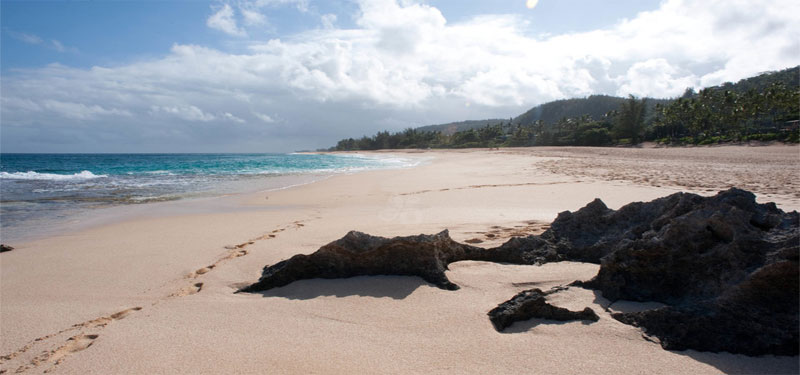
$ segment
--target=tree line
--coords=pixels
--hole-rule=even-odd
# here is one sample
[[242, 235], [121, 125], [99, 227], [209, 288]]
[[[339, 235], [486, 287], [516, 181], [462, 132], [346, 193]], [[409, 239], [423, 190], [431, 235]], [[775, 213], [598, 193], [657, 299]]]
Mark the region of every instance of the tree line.
[[561, 118], [557, 121], [546, 122], [542, 119], [527, 123], [513, 119], [449, 134], [438, 131], [427, 131], [410, 128], [394, 133], [383, 131], [373, 136], [343, 139], [330, 149], [335, 151], [417, 148], [466, 148], [489, 147], [558, 146], [574, 145], [586, 146], [626, 145], [649, 141], [667, 144], [708, 144], [721, 142], [759, 140], [764, 141], [777, 140], [797, 143], [800, 112], [799, 66], [779, 72], [767, 73], [741, 81], [735, 84], [729, 83], [695, 92], [690, 88], [679, 98], [671, 100], [656, 100], [655, 106], [648, 102], [653, 99], [630, 97], [619, 101], [619, 107], [600, 116], [586, 114]]

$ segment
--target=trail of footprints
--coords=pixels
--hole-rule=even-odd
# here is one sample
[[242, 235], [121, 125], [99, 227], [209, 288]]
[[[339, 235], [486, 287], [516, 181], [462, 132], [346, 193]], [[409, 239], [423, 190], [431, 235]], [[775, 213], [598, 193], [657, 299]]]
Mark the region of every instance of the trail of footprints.
[[[37, 338], [33, 340], [14, 352], [0, 357], [0, 375], [9, 373], [8, 363], [18, 359], [25, 361], [15, 369], [13, 373], [23, 373], [43, 366], [47, 366], [43, 373], [50, 373], [70, 355], [84, 350], [92, 346], [99, 337], [98, 332], [114, 321], [120, 320], [135, 312], [142, 310], [142, 307], [137, 306], [81, 323], [51, 334]], [[213, 270], [224, 262], [247, 255], [249, 251], [244, 248], [258, 241], [275, 238], [277, 234], [288, 229], [298, 229], [305, 226], [302, 221], [295, 221], [288, 225], [274, 230], [267, 234], [236, 245], [224, 246], [229, 251], [213, 264], [199, 269], [185, 276], [184, 278], [193, 280]], [[26, 362], [24, 358], [29, 350], [36, 346], [53, 346], [50, 340], [77, 331], [78, 333], [71, 336], [62, 344], [54, 349], [44, 350]], [[204, 283], [196, 281], [170, 294], [167, 298], [188, 296], [198, 293], [202, 290]]]
[[[274, 230], [267, 234], [261, 236], [236, 245], [229, 245], [224, 247], [229, 251], [225, 255], [211, 265], [198, 269], [185, 276], [186, 279], [195, 279], [211, 271], [223, 263], [236, 258], [244, 256], [249, 254], [249, 250], [244, 249], [248, 246], [255, 244], [255, 241], [268, 240], [276, 237], [278, 233], [282, 232], [288, 229], [298, 229], [305, 226], [302, 221], [295, 221], [288, 225]], [[202, 283], [192, 285], [197, 288], [202, 288]]]
[[[90, 347], [99, 336], [98, 332], [114, 321], [123, 319], [132, 313], [141, 310], [141, 307], [133, 307], [105, 316], [74, 325], [68, 328], [52, 334], [37, 338], [16, 351], [0, 357], [0, 365], [4, 365], [8, 362], [24, 355], [36, 345], [48, 345], [48, 340], [73, 331], [78, 331], [79, 333], [68, 338], [66, 342], [54, 349], [43, 351], [25, 363], [17, 367], [14, 373], [22, 373], [43, 366], [47, 366], [43, 373], [50, 373], [70, 355]], [[0, 370], [0, 374], [5, 374], [10, 369], [4, 366]]]
[[452, 190], [461, 190], [474, 189], [487, 188], [510, 187], [533, 186], [537, 186], [550, 185], [561, 184], [565, 182], [528, 182], [526, 183], [493, 184], [472, 185], [452, 188], [448, 188], [436, 189], [432, 190], [430, 189], [411, 192], [404, 193], [398, 194], [402, 196], [423, 194], [433, 192], [444, 192]]

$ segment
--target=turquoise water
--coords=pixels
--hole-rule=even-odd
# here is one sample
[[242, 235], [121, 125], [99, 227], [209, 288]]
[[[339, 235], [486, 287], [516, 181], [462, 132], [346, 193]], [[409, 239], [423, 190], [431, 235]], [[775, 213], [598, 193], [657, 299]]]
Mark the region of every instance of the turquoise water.
[[78, 213], [106, 207], [185, 199], [272, 188], [279, 188], [332, 174], [353, 172], [372, 169], [399, 168], [416, 165], [416, 160], [388, 156], [380, 157], [352, 155], [304, 154], [0, 154], [0, 234], [7, 235], [31, 225], [67, 218]]

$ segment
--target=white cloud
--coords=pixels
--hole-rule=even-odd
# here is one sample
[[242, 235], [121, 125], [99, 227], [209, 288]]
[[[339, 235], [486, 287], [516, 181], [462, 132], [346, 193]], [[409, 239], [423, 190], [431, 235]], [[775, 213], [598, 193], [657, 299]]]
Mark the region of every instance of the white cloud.
[[220, 117], [225, 120], [232, 121], [238, 123], [245, 123], [246, 121], [228, 112], [223, 112]]
[[[208, 17], [206, 23], [208, 27], [221, 31], [229, 35], [240, 37], [248, 37], [248, 30], [252, 28], [268, 25], [267, 16], [263, 13], [267, 9], [291, 5], [301, 12], [309, 12], [308, 0], [241, 0], [233, 2], [234, 6], [228, 1], [224, 2], [221, 7], [212, 7], [216, 11]], [[271, 27], [269, 30], [274, 31]]]
[[128, 117], [132, 115], [128, 110], [122, 110], [114, 108], [106, 108], [96, 104], [90, 105], [75, 102], [51, 100], [42, 100], [42, 108], [48, 110], [66, 118], [72, 119], [83, 120], [95, 119], [100, 116], [121, 116]]
[[66, 49], [62, 43], [57, 40], [51, 40], [52, 47], [56, 50], [60, 52], [64, 52]]
[[637, 96], [662, 97], [676, 97], [685, 91], [686, 88], [696, 86], [698, 82], [698, 77], [688, 72], [683, 72], [669, 64], [664, 58], [659, 58], [636, 63], [631, 66], [625, 75], [618, 80], [621, 84], [616, 95], [623, 96], [630, 94]]
[[235, 17], [233, 8], [228, 4], [224, 4], [220, 9], [210, 16], [208, 18], [206, 22], [208, 27], [219, 30], [227, 34], [240, 37], [247, 36], [247, 33], [242, 29], [238, 27]]
[[39, 44], [43, 43], [44, 40], [40, 37], [36, 35], [24, 33], [12, 32], [12, 35], [17, 39], [26, 43], [31, 44]]
[[247, 9], [242, 7], [241, 11], [244, 21], [245, 25], [250, 26], [257, 26], [266, 24], [266, 18], [263, 14], [256, 10]]
[[37, 35], [26, 33], [12, 31], [8, 31], [10, 35], [16, 39], [28, 44], [44, 46], [44, 47], [55, 50], [59, 52], [74, 52], [78, 51], [74, 48], [64, 46], [61, 42], [55, 39], [52, 39], [48, 41]]
[[[9, 130], [24, 124], [53, 124], [65, 118], [107, 126], [99, 117], [103, 111], [126, 111], [134, 116], [119, 120], [152, 134], [186, 137], [196, 144], [218, 144], [223, 139], [244, 143], [273, 138], [275, 150], [326, 146], [340, 137], [374, 133], [384, 127], [395, 130], [408, 126], [467, 119], [514, 116], [537, 104], [560, 98], [598, 94], [676, 96], [689, 86], [713, 85], [800, 64], [797, 38], [800, 28], [793, 15], [800, 14], [800, 2], [779, 0], [765, 4], [734, 0], [665, 0], [659, 8], [607, 28], [587, 32], [541, 37], [527, 35], [525, 18], [506, 15], [481, 16], [451, 24], [438, 9], [425, 4], [387, 0], [359, 0], [359, 11], [354, 17], [356, 28], [335, 28], [334, 17], [321, 18], [321, 28], [269, 41], [248, 41], [246, 52], [232, 53], [194, 45], [175, 45], [164, 58], [113, 67], [96, 67], [86, 70], [55, 65], [3, 77], [2, 110], [5, 140]], [[242, 36], [233, 7], [225, 5], [209, 18], [209, 24]], [[47, 100], [78, 103], [97, 111], [92, 118], [46, 108]], [[308, 8], [305, 2], [260, 1], [246, 10], [289, 4]], [[254, 144], [254, 150], [263, 150], [265, 143]], [[200, 121], [202, 127], [189, 126]]]
[[334, 14], [325, 14], [319, 17], [322, 25], [324, 29], [333, 29], [335, 28], [335, 24], [337, 20], [337, 16]]
[[208, 122], [218, 119], [213, 114], [207, 113], [197, 107], [192, 105], [186, 106], [151, 106], [151, 114], [158, 115], [156, 114], [163, 113], [168, 114], [184, 120], [191, 121]]
[[296, 7], [296, 9], [302, 12], [307, 12], [309, 9], [309, 4], [308, 0], [250, 0], [244, 2], [248, 4], [248, 5], [253, 6], [260, 8], [282, 6], [288, 5], [292, 5]]
[[273, 123], [276, 121], [272, 117], [266, 114], [261, 113], [257, 112], [253, 112], [253, 115], [265, 123]]

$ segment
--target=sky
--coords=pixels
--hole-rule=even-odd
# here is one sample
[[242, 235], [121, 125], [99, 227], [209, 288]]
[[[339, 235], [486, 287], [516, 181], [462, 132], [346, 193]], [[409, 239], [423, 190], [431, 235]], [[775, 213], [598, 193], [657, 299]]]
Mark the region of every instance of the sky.
[[340, 139], [438, 123], [517, 116], [533, 106], [554, 100], [599, 94], [666, 98], [678, 96], [688, 87], [702, 88], [800, 64], [800, 2], [793, 0], [752, 1], [734, 0], [492, 0], [325, 0], [135, 1], [0, 1], [0, 152], [283, 152], [330, 147]]

